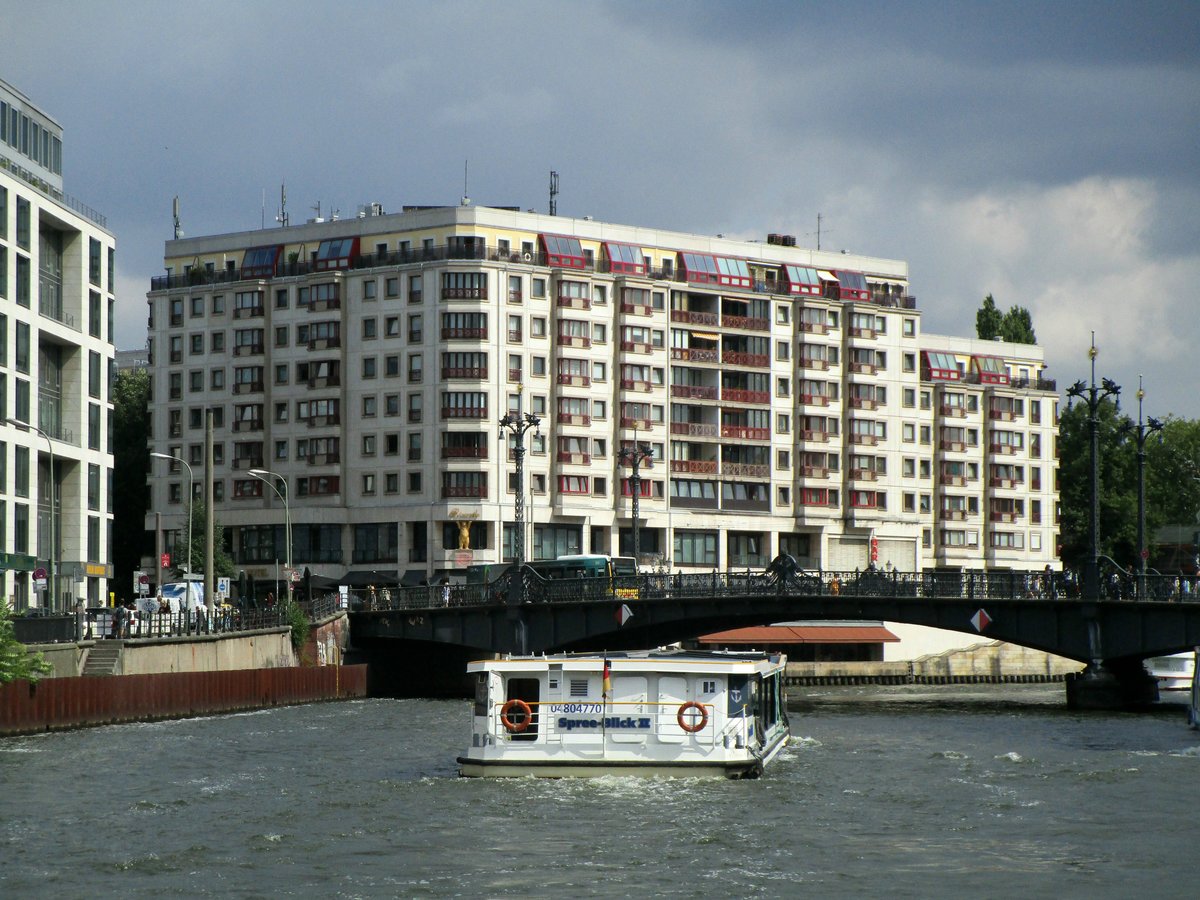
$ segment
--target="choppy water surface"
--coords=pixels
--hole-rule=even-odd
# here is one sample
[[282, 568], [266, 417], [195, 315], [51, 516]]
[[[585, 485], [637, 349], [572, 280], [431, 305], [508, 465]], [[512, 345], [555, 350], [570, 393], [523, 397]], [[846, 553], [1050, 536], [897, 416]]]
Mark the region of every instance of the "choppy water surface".
[[1200, 735], [1187, 729], [1182, 706], [1144, 715], [1066, 712], [1060, 686], [979, 688], [813, 688], [792, 691], [793, 742], [762, 779], [751, 783], [696, 779], [480, 780], [456, 778], [454, 759], [468, 740], [470, 708], [467, 702], [373, 700], [0, 740], [0, 897], [189, 896], [271, 897], [715, 896], [1076, 897], [1195, 897]]

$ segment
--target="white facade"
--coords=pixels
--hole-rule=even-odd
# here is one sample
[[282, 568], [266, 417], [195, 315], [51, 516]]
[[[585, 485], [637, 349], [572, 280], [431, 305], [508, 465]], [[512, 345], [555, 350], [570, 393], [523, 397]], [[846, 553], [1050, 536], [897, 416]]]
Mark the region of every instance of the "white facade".
[[[752, 242], [462, 205], [167, 242], [165, 268], [149, 293], [154, 386], [152, 449], [190, 462], [200, 494], [206, 409], [215, 412], [214, 502], [240, 568], [264, 578], [284, 559], [284, 511], [277, 496], [247, 471], [266, 468], [287, 484], [295, 566], [328, 576], [359, 569], [428, 576], [510, 556], [515, 541], [512, 434], [499, 439], [497, 421], [511, 409], [538, 415], [541, 429], [525, 434], [525, 554], [533, 559], [581, 552], [632, 553], [632, 469], [618, 463], [618, 450], [638, 440], [654, 458], [641, 468], [640, 535], [642, 563], [682, 572], [764, 566], [779, 552], [791, 553], [806, 567], [851, 570], [875, 563], [908, 571], [936, 567], [1041, 568], [1055, 561], [1053, 447], [1056, 394], [1043, 380], [1041, 348], [924, 335], [904, 262], [798, 248], [785, 235]], [[163, 462], [151, 472], [152, 510], [162, 512], [173, 541], [185, 524], [186, 471]], [[931, 350], [953, 358], [954, 375], [928, 365]]]
[[[63, 193], [61, 127], [14, 88], [0, 80], [0, 547], [4, 596], [17, 611], [37, 606], [69, 611], [81, 599], [92, 605], [106, 600], [111, 572], [111, 391], [113, 368], [112, 325], [115, 241], [102, 216]], [[46, 587], [39, 590], [34, 573], [46, 569]], [[57, 600], [52, 595], [55, 572], [58, 576]], [[29, 428], [9, 423], [9, 419], [30, 424]]]

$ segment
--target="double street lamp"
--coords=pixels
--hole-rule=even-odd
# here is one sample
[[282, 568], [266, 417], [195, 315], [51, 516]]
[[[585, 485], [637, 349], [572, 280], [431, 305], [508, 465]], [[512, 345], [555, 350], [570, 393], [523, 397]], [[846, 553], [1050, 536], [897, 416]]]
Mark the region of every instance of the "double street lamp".
[[12, 418], [6, 418], [6, 424], [19, 428], [36, 432], [47, 441], [49, 456], [49, 483], [50, 487], [49, 520], [50, 529], [48, 551], [50, 602], [49, 607], [51, 611], [56, 611], [61, 602], [58, 592], [58, 544], [56, 538], [56, 498], [55, 455], [50, 435], [37, 426]]
[[1081, 379], [1066, 390], [1069, 401], [1078, 399], [1087, 405], [1090, 437], [1090, 501], [1089, 550], [1087, 564], [1084, 572], [1082, 596], [1088, 599], [1099, 599], [1099, 410], [1103, 401], [1111, 397], [1118, 398], [1121, 390], [1120, 386], [1108, 378], [1103, 378], [1101, 384], [1096, 386], [1095, 361], [1098, 354], [1092, 331], [1092, 342], [1088, 352], [1091, 365], [1090, 383], [1086, 386]]
[[284, 506], [285, 516], [285, 540], [286, 544], [285, 561], [288, 597], [290, 601], [292, 594], [292, 535], [289, 504], [286, 478], [280, 474], [259, 468], [248, 470], [247, 474], [267, 484], [281, 500]]
[[1143, 421], [1142, 403], [1145, 393], [1142, 386], [1142, 376], [1139, 374], [1139, 387], [1136, 395], [1138, 400], [1138, 420], [1136, 425], [1127, 421], [1120, 430], [1124, 433], [1133, 433], [1136, 442], [1137, 452], [1137, 494], [1138, 510], [1137, 533], [1138, 565], [1137, 599], [1145, 599], [1145, 581], [1148, 555], [1145, 540], [1145, 480], [1144, 476], [1145, 458], [1145, 443], [1148, 435], [1162, 431], [1163, 423], [1153, 417]]
[[640, 542], [640, 509], [639, 505], [641, 490], [640, 466], [643, 462], [650, 463], [653, 458], [651, 448], [646, 444], [635, 439], [632, 444], [624, 446], [618, 451], [617, 456], [621, 464], [632, 467], [630, 482], [632, 497], [632, 534], [634, 566], [636, 572], [639, 566], [641, 549]]
[[499, 421], [499, 438], [504, 439], [506, 432], [512, 435], [515, 440], [514, 454], [516, 469], [515, 500], [514, 516], [515, 520], [514, 553], [515, 561], [518, 566], [525, 562], [524, 495], [524, 460], [525, 454], [524, 435], [531, 429], [535, 429], [535, 435], [540, 434], [540, 418], [533, 414], [509, 410]]
[[159, 452], [150, 452], [151, 457], [168, 460], [174, 463], [181, 463], [186, 467], [189, 479], [189, 486], [187, 512], [188, 519], [186, 561], [184, 569], [185, 575], [185, 582], [190, 582], [192, 543], [192, 529], [194, 494], [194, 485], [192, 468], [186, 461], [179, 457]]

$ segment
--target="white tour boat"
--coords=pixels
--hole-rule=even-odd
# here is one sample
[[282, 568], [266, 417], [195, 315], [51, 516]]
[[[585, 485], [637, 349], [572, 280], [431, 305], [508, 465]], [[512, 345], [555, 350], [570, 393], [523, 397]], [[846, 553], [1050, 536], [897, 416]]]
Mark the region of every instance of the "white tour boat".
[[787, 742], [789, 731], [785, 710], [783, 654], [666, 650], [509, 657], [469, 663], [468, 672], [477, 676], [471, 746], [458, 760], [462, 776], [521, 776], [566, 777], [610, 774], [757, 776]]
[[1200, 662], [1200, 646], [1193, 653], [1193, 676], [1191, 684], [1188, 717], [1189, 725], [1194, 729], [1200, 729], [1200, 665], [1195, 664]]
[[1145, 659], [1145, 667], [1148, 673], [1157, 680], [1159, 689], [1168, 691], [1189, 690], [1192, 685], [1195, 663], [1194, 654], [1189, 651], [1166, 656]]

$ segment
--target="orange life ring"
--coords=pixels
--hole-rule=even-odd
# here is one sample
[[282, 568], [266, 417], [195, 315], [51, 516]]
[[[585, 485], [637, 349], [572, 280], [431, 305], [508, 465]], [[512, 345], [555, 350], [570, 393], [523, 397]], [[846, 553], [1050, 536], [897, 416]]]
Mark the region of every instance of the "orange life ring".
[[[531, 725], [532, 715], [532, 709], [528, 703], [520, 699], [511, 699], [505, 703], [501, 709], [500, 716], [501, 723], [507, 731], [514, 734], [523, 732]], [[521, 718], [517, 722], [509, 715], [515, 710]]]
[[[688, 733], [695, 733], [700, 731], [708, 724], [708, 713], [704, 706], [698, 703], [689, 701], [681, 705], [677, 713], [677, 721], [681, 729]], [[690, 722], [684, 718], [688, 713], [694, 711], [699, 711], [700, 717], [699, 722]]]

